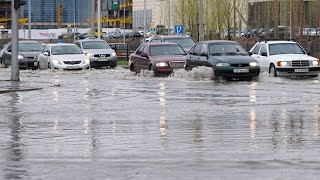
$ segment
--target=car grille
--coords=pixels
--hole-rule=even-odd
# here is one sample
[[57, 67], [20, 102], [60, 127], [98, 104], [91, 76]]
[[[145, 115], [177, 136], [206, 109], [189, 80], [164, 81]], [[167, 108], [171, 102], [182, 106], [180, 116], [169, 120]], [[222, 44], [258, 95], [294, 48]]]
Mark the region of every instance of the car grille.
[[309, 66], [310, 65], [308, 60], [303, 60], [301, 61], [292, 61], [292, 66], [298, 67], [296, 66]]
[[110, 54], [95, 54], [94, 57], [102, 58], [109, 57], [110, 57]]
[[247, 67], [251, 65], [247, 64], [232, 64], [229, 66], [236, 67]]
[[25, 57], [28, 59], [34, 60], [35, 59], [36, 61], [37, 57], [37, 56], [33, 57]]
[[72, 64], [70, 65], [76, 64], [80, 64], [82, 62], [80, 61], [63, 61], [65, 65], [66, 64]]
[[184, 66], [185, 62], [169, 62], [170, 67], [175, 68], [184, 68]]

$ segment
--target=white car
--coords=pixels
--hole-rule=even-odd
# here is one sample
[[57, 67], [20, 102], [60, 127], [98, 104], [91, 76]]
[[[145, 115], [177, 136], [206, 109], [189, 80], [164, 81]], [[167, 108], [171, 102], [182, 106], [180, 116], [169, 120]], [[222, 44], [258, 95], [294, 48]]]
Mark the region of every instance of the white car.
[[274, 77], [279, 76], [302, 76], [317, 77], [320, 71], [319, 59], [313, 57], [308, 55], [304, 49], [296, 42], [288, 41], [268, 41], [264, 42], [257, 42], [254, 46], [250, 51], [252, 55], [258, 62], [262, 71], [267, 71], [270, 75]]
[[73, 44], [47, 44], [45, 48], [41, 54], [38, 57], [39, 68], [42, 70], [42, 69], [46, 69], [51, 68], [49, 69], [71, 70], [84, 70], [89, 68], [90, 66], [90, 60], [82, 51], [77, 45]]

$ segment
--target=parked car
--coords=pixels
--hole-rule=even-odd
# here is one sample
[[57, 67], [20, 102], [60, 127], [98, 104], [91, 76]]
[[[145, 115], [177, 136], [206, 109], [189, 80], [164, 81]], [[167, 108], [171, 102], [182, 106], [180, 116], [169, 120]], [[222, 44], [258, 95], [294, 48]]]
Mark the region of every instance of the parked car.
[[[38, 55], [42, 52], [43, 48], [42, 44], [37, 41], [33, 41], [29, 40], [31, 41], [19, 41], [18, 46], [18, 55], [19, 65], [19, 69], [37, 69], [38, 67], [37, 61]], [[6, 44], [2, 51], [2, 56], [0, 60], [2, 65], [4, 65], [4, 67], [7, 67], [11, 65], [11, 55], [12, 45], [10, 41], [8, 44]]]
[[270, 75], [274, 77], [279, 76], [307, 76], [314, 77], [318, 76], [320, 71], [319, 60], [316, 58], [309, 56], [306, 52], [297, 42], [287, 41], [268, 41], [264, 42], [257, 42], [254, 46], [250, 51], [253, 55], [252, 55], [259, 63], [262, 70], [270, 73]]
[[180, 45], [185, 51], [185, 52], [189, 52], [189, 51], [191, 48], [196, 42], [190, 36], [186, 35], [155, 35], [157, 36], [153, 36], [151, 40], [148, 42], [152, 43], [167, 42], [176, 43]]
[[214, 71], [215, 77], [223, 77], [227, 79], [231, 79], [235, 78], [243, 80], [251, 80], [259, 76], [260, 70], [258, 63], [254, 58], [250, 57], [248, 52], [242, 48], [240, 44], [236, 42], [232, 41], [215, 40], [213, 41], [208, 41], [200, 42], [193, 46], [186, 58], [185, 70], [191, 70], [196, 67], [203, 66], [212, 67]]
[[74, 44], [81, 48], [81, 49], [90, 60], [90, 66], [94, 68], [106, 67], [113, 68], [117, 66], [117, 57], [116, 53], [109, 45], [106, 41], [102, 40], [94, 39], [96, 40], [79, 40], [74, 42]]
[[129, 58], [129, 62], [128, 65], [130, 70], [139, 73], [143, 70], [153, 71], [155, 76], [163, 75], [163, 74], [167, 75], [172, 73], [174, 69], [179, 69], [183, 68], [185, 63], [186, 53], [180, 45], [175, 43], [144, 43], [139, 46], [135, 53], [132, 53]]
[[90, 65], [90, 60], [82, 51], [77, 45], [73, 44], [47, 44], [45, 48], [41, 54], [39, 55], [38, 60], [40, 69], [45, 69], [49, 68], [51, 69], [70, 70], [81, 70], [88, 69]]

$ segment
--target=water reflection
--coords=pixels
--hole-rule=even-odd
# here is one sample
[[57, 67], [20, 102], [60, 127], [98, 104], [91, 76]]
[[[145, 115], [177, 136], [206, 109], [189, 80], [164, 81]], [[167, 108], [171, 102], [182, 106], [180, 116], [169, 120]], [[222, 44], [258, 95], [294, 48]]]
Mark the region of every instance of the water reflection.
[[256, 139], [256, 113], [254, 108], [251, 108], [249, 114], [249, 121], [250, 133], [251, 141], [250, 143], [252, 151], [253, 151], [257, 150], [258, 146], [257, 148]]
[[[22, 126], [21, 120], [22, 116], [22, 112], [19, 109], [20, 99], [19, 95], [15, 92], [11, 92], [10, 94], [11, 100], [9, 103], [8, 107], [10, 116], [8, 120], [12, 123], [9, 125], [10, 131], [10, 135], [11, 137], [8, 143], [6, 163], [5, 173], [4, 175], [6, 179], [23, 179], [23, 177], [25, 177], [27, 172], [23, 166], [23, 165], [24, 164], [20, 162], [24, 160], [23, 151], [23, 140], [21, 136], [21, 133], [23, 129]], [[19, 89], [19, 83], [17, 82], [12, 82], [11, 87], [13, 89]]]
[[159, 103], [161, 112], [160, 117], [160, 123], [159, 121], [160, 129], [160, 133], [161, 149], [165, 149], [167, 145], [168, 139], [166, 131], [167, 131], [168, 125], [166, 119], [166, 101], [165, 97], [166, 93], [165, 90], [166, 90], [164, 82], [160, 82], [159, 85], [158, 96], [159, 94]]
[[319, 112], [318, 114], [319, 105], [315, 105], [315, 107], [313, 115], [313, 134], [314, 138], [316, 138], [317, 140], [319, 133]]
[[272, 115], [271, 118], [270, 122], [272, 122], [273, 131], [272, 140], [273, 147], [274, 149], [285, 148], [301, 148], [302, 145], [303, 147], [303, 134], [304, 118], [303, 120], [304, 111], [299, 110], [295, 110], [291, 112], [284, 108], [282, 108], [280, 112], [275, 111]]
[[256, 88], [257, 82], [252, 82], [250, 85], [249, 90], [250, 88], [250, 93], [249, 98], [250, 98], [249, 102], [252, 103], [256, 103], [257, 99], [256, 98]]
[[195, 144], [202, 143], [202, 119], [200, 118], [195, 119], [197, 120], [192, 121], [192, 126], [194, 130], [194, 137], [193, 141]]

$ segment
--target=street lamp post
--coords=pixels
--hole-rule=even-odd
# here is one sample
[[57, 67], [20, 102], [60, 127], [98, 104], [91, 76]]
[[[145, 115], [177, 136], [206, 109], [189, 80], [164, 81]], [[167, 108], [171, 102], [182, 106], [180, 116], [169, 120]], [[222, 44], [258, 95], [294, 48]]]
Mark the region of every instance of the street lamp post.
[[146, 42], [146, 0], [144, 0], [144, 42]]
[[28, 0], [28, 38], [30, 41], [31, 37], [31, 0]]
[[101, 32], [101, 29], [100, 31], [101, 25], [101, 21], [100, 23], [101, 17], [101, 2], [102, 1], [98, 0], [98, 8], [97, 6], [98, 10], [97, 14], [98, 20], [97, 24], [98, 22], [98, 38], [100, 41], [101, 38], [101, 34], [100, 36]]
[[199, 41], [203, 41], [204, 39], [204, 34], [203, 21], [204, 17], [203, 16], [203, 9], [204, 11], [203, 4], [203, 0], [200, 0], [200, 4], [199, 8], [200, 6], [199, 13]]
[[172, 34], [171, 33], [170, 31], [171, 21], [171, 2], [172, 1], [168, 0], [168, 35]]
[[123, 39], [125, 44], [126, 39], [125, 34], [126, 36], [125, 30], [126, 32], [126, 21], [125, 23], [126, 17], [126, 0], [124, 0], [124, 34]]
[[94, 28], [95, 24], [95, 1], [91, 0], [91, 38], [92, 40], [95, 39], [95, 26]]
[[75, 29], [76, 23], [76, 4], [75, 0], [73, 0], [74, 6], [74, 17], [73, 21], [74, 19], [73, 32], [73, 38], [75, 42], [75, 33], [76, 27]]

